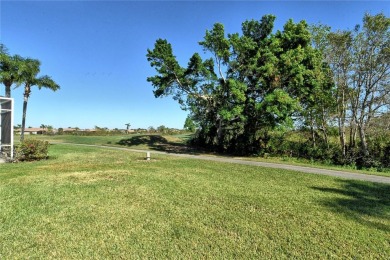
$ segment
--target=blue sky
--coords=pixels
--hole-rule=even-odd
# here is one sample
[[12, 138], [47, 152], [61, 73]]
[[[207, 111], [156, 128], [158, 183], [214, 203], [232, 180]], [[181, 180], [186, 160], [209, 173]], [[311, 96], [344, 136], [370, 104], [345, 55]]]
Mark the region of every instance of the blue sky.
[[[310, 24], [321, 22], [330, 26], [334, 29], [353, 29], [355, 25], [361, 23], [365, 11], [374, 14], [383, 12], [390, 17], [390, 2], [384, 1], [232, 1], [56, 1], [1, 1], [0, 3], [0, 41], [8, 47], [10, 53], [38, 59], [42, 62], [40, 75], [50, 75], [62, 88], [56, 92], [33, 89], [28, 108], [27, 126], [51, 125], [55, 127], [70, 127], [91, 128], [95, 126], [113, 128], [125, 128], [125, 123], [131, 123], [131, 128], [144, 128], [163, 125], [176, 128], [182, 128], [187, 114], [171, 97], [154, 99], [151, 85], [146, 81], [146, 77], [156, 75], [146, 59], [147, 48], [152, 48], [156, 39], [165, 38], [172, 44], [174, 52], [182, 66], [186, 65], [191, 55], [195, 52], [203, 53], [198, 43], [203, 39], [206, 29], [211, 29], [214, 23], [219, 22], [224, 24], [227, 33], [240, 32], [242, 22], [249, 19], [259, 19], [266, 14], [276, 14], [275, 30], [282, 29], [284, 23], [290, 18], [296, 21], [305, 20]], [[15, 124], [21, 123], [22, 105], [22, 87], [12, 91], [12, 96], [15, 100]], [[0, 95], [4, 95], [4, 87], [0, 85]]]

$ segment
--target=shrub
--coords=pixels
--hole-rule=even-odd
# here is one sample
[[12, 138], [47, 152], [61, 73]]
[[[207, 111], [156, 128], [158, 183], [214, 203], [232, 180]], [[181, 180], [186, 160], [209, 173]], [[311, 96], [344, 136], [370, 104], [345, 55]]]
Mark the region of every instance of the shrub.
[[378, 165], [377, 169], [382, 171], [386, 169], [390, 169], [390, 141], [379, 138], [377, 138], [370, 143], [369, 147], [370, 155], [376, 160]]
[[47, 159], [48, 155], [48, 150], [49, 144], [47, 141], [35, 140], [24, 140], [16, 149], [15, 161], [34, 161], [38, 160]]
[[388, 142], [386, 146], [384, 148], [383, 157], [381, 159], [383, 166], [387, 168], [390, 168], [390, 142]]

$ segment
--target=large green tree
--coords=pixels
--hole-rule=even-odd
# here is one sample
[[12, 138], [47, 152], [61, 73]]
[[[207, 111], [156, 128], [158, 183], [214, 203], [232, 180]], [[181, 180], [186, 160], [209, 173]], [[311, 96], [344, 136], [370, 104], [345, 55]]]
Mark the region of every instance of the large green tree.
[[242, 25], [242, 32], [226, 35], [223, 24], [216, 23], [211, 30], [207, 30], [203, 41], [199, 42], [208, 58], [204, 60], [197, 52], [192, 56], [186, 68], [181, 66], [173, 54], [172, 47], [166, 40], [161, 39], [157, 40], [153, 50], [148, 49], [147, 58], [158, 74], [147, 79], [154, 87], [155, 97], [172, 96], [184, 109], [189, 110], [191, 118], [199, 125], [197, 142], [205, 146], [220, 150], [241, 153], [257, 153], [267, 148], [270, 131], [281, 125], [292, 125], [292, 118], [298, 116], [306, 119], [310, 117], [301, 111], [311, 111], [318, 113], [314, 107], [320, 100], [328, 100], [332, 84], [329, 78], [329, 70], [322, 61], [321, 53], [312, 48], [307, 24], [303, 21], [296, 23], [289, 19], [282, 30], [272, 34], [275, 16], [267, 15], [258, 20], [245, 21]]
[[22, 143], [24, 140], [24, 135], [26, 119], [28, 101], [31, 94], [31, 88], [36, 85], [39, 89], [43, 88], [47, 88], [55, 91], [59, 89], [60, 87], [56, 82], [46, 75], [42, 76], [38, 76], [40, 69], [40, 64], [41, 64], [39, 60], [27, 58], [23, 60], [21, 67], [21, 78], [23, 82], [24, 86], [24, 91], [23, 96], [24, 96], [22, 121], [21, 138]]

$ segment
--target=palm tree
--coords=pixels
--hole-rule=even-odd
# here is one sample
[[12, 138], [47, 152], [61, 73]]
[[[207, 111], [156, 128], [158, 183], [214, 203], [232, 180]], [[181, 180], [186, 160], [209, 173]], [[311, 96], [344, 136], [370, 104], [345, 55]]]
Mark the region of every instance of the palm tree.
[[37, 76], [40, 71], [40, 62], [39, 60], [27, 58], [22, 62], [21, 71], [21, 78], [24, 84], [24, 92], [23, 113], [22, 120], [21, 139], [20, 139], [22, 143], [24, 139], [24, 135], [26, 116], [28, 100], [30, 96], [31, 92], [31, 87], [36, 85], [39, 89], [43, 88], [47, 88], [55, 91], [61, 88], [48, 76]]
[[8, 49], [7, 48], [4, 44], [0, 43], [0, 53], [8, 53]]
[[45, 129], [48, 127], [44, 124], [41, 124], [40, 127], [42, 130], [42, 132], [45, 132]]
[[20, 55], [9, 56], [7, 50], [4, 45], [0, 44], [0, 82], [4, 84], [5, 88], [5, 96], [7, 97], [11, 97], [11, 85], [15, 83], [19, 85], [21, 80], [20, 73], [20, 69], [23, 59]]
[[130, 123], [127, 123], [125, 124], [127, 128], [126, 127], [127, 131], [127, 135], [129, 133], [129, 129], [131, 125]]

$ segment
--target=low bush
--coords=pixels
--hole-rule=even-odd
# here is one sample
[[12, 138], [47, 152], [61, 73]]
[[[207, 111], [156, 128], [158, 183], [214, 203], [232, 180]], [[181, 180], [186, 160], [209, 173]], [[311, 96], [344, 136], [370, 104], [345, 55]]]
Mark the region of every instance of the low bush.
[[16, 148], [15, 161], [35, 161], [45, 159], [47, 159], [48, 155], [48, 150], [49, 144], [47, 141], [37, 140], [25, 140]]

